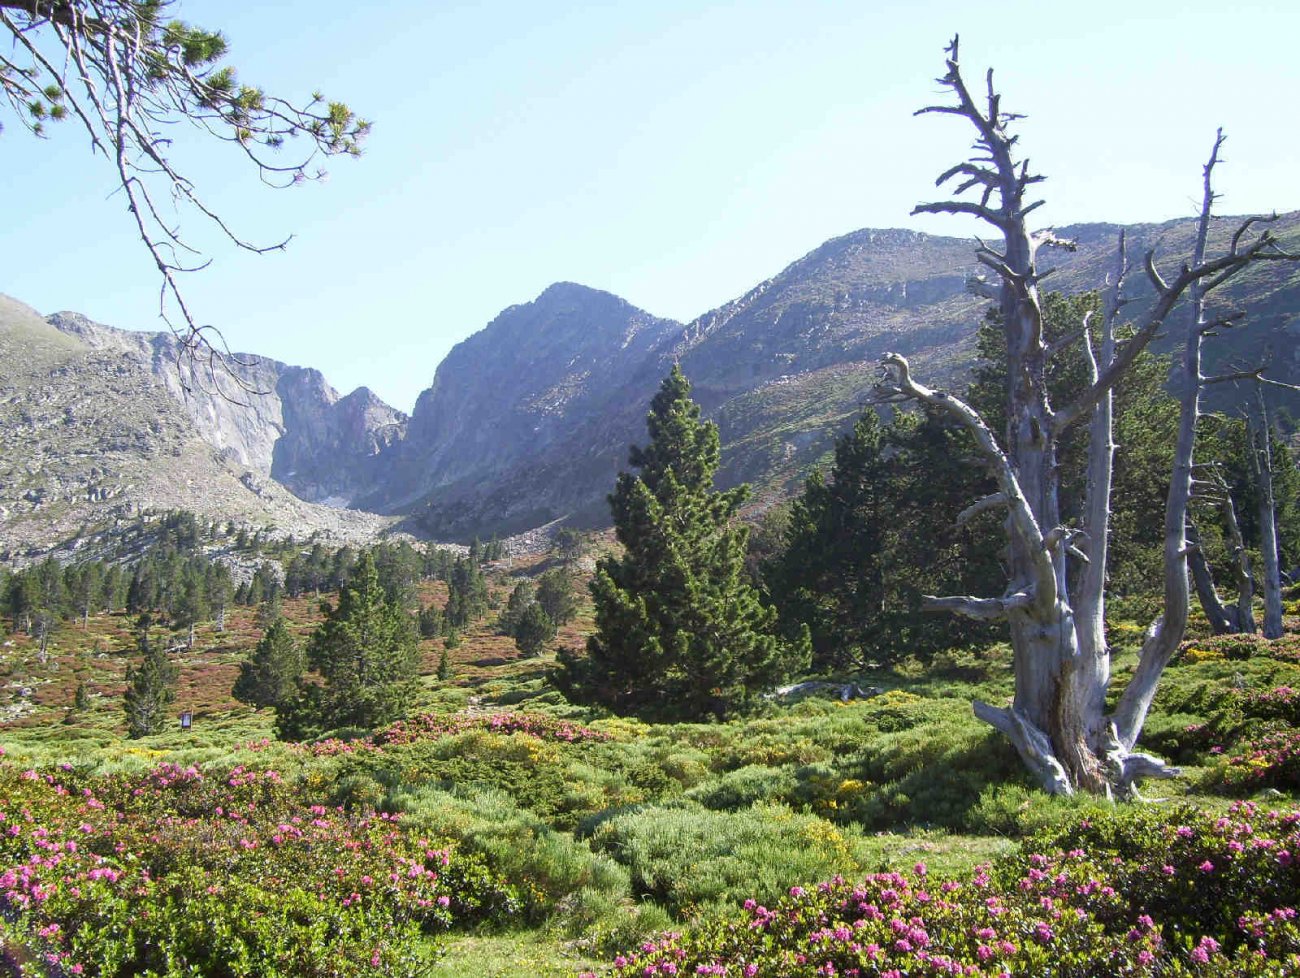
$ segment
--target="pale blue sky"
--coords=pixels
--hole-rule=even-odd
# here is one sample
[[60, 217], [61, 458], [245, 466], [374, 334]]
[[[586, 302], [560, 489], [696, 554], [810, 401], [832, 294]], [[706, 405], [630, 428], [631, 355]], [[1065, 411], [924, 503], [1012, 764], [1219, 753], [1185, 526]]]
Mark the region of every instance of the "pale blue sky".
[[[904, 227], [946, 234], [973, 234], [974, 225], [949, 218], [909, 219], [912, 203], [934, 198], [933, 177], [966, 154], [970, 135], [956, 119], [910, 114], [935, 96], [945, 41], [960, 30], [963, 64], [972, 79], [994, 65], [1009, 108], [1026, 112], [1022, 145], [1048, 179], [1042, 223], [1159, 220], [1191, 214], [1215, 126], [1230, 134], [1220, 181], [1224, 212], [1300, 209], [1298, 6], [1292, 3], [1125, 2], [1121, 3], [791, 2], [479, 3], [289, 0], [263, 4], [184, 0], [185, 19], [225, 31], [242, 77], [279, 93], [341, 96], [376, 124], [363, 159], [330, 162], [330, 181], [282, 192], [265, 190], [234, 154], [204, 152], [189, 167], [207, 198], [247, 237], [267, 242], [294, 233], [287, 253], [254, 258], [217, 246], [212, 268], [184, 282], [198, 319], [221, 326], [233, 347], [319, 368], [343, 392], [363, 383], [407, 411], [447, 350], [509, 305], [530, 300], [554, 280], [571, 280], [614, 292], [655, 314], [687, 320], [735, 297], [827, 239], [860, 227]], [[40, 142], [10, 124], [0, 136], [0, 289], [48, 313], [69, 308], [114, 325], [157, 329], [157, 281], [103, 160], [91, 160], [84, 135], [68, 123]]]

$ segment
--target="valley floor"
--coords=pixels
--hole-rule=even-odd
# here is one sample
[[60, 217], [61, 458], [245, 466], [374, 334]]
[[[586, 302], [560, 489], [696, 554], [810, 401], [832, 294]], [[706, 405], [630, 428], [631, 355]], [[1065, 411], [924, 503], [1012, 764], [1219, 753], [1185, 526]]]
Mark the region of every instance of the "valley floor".
[[[1269, 820], [1265, 808], [1294, 809], [1300, 773], [1300, 634], [1277, 640], [1193, 637], [1168, 672], [1143, 743], [1184, 766], [1184, 778], [1151, 789], [1159, 800], [1115, 812], [1097, 799], [1049, 799], [1027, 785], [1013, 751], [970, 715], [970, 699], [1001, 700], [1010, 695], [1009, 650], [954, 651], [853, 677], [884, 692], [853, 703], [831, 698], [772, 704], [759, 716], [716, 724], [646, 724], [569, 706], [547, 680], [554, 657], [526, 658], [484, 618], [449, 653], [451, 678], [435, 678], [444, 640], [422, 642], [425, 677], [415, 719], [380, 732], [304, 745], [275, 743], [270, 712], [241, 707], [229, 694], [240, 663], [260, 635], [252, 609], [234, 609], [223, 632], [201, 626], [193, 650], [174, 653], [182, 673], [174, 711], [191, 711], [194, 728], [125, 741], [120, 697], [135, 644], [128, 618], [105, 614], [58, 627], [43, 655], [31, 635], [0, 639], [0, 828], [0, 974], [129, 974], [142, 955], [155, 974], [405, 974], [473, 976], [676, 973], [674, 969], [737, 965], [727, 974], [849, 974], [855, 954], [799, 921], [836, 918], [834, 879], [862, 880], [876, 902], [883, 887], [930, 929], [909, 951], [881, 944], [897, 963], [925, 946], [976, 967], [996, 956], [1013, 974], [1032, 974], [1040, 952], [1071, 960], [1090, 944], [1128, 955], [1123, 937], [1144, 913], [1156, 922], [1131, 942], [1133, 973], [1210, 974], [1209, 965], [1260, 968], [1300, 952], [1300, 932], [1282, 911], [1300, 901], [1300, 879], [1284, 845], [1300, 816]], [[1016, 921], [1015, 953], [945, 917], [921, 889], [989, 887]], [[1087, 845], [1127, 863], [1052, 863], [1071, 886], [1039, 892], [1034, 860]], [[315, 596], [286, 600], [283, 611], [300, 636], [321, 619]], [[1139, 624], [1112, 623], [1120, 672], [1132, 669]], [[1259, 877], [1260, 848], [1237, 847], [1224, 823], [1278, 842]], [[1160, 889], [1147, 871], [1163, 850], [1184, 890]], [[578, 644], [592, 627], [589, 608], [561, 631], [558, 644]], [[1052, 902], [1080, 909], [1076, 924], [1042, 913]], [[1089, 872], [1112, 897], [1080, 897]], [[444, 584], [424, 582], [423, 602], [446, 601]], [[205, 941], [228, 958], [219, 969], [201, 957]], [[1120, 906], [1126, 887], [1151, 906]], [[288, 936], [318, 948], [315, 955], [294, 951]], [[784, 924], [753, 915], [782, 907]], [[1257, 798], [1259, 809], [1231, 808], [1237, 798]], [[857, 917], [842, 926], [867, 933], [871, 922]], [[1017, 893], [1046, 901], [1034, 915]], [[1237, 927], [1256, 910], [1271, 922]], [[511, 581], [499, 578], [493, 600], [502, 601]], [[1213, 914], [1193, 898], [1212, 891]], [[79, 895], [56, 879], [83, 879]]]

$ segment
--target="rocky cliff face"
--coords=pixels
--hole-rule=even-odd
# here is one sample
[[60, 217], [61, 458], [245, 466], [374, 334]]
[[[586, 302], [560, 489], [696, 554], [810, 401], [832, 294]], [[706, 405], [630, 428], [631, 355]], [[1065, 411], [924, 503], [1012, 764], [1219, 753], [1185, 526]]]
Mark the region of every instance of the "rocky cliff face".
[[146, 362], [117, 346], [87, 343], [82, 331], [60, 331], [23, 304], [0, 295], [0, 562], [23, 562], [51, 550], [69, 555], [91, 532], [121, 526], [143, 510], [187, 509], [209, 519], [277, 527], [300, 535], [318, 531], [328, 537], [355, 542], [372, 539], [391, 521], [366, 513], [337, 510], [304, 502], [272, 480], [201, 437], [193, 417], [159, 380]]
[[350, 507], [356, 498], [374, 490], [384, 480], [379, 454], [400, 443], [405, 434], [406, 416], [392, 408], [363, 386], [340, 398], [316, 370], [292, 367], [283, 372], [275, 388], [281, 402], [284, 431], [273, 447], [270, 475], [302, 498], [338, 507]]
[[255, 355], [235, 354], [219, 370], [209, 371], [206, 363], [187, 356], [171, 333], [127, 331], [99, 324], [78, 313], [60, 312], [48, 318], [51, 326], [93, 349], [116, 355], [148, 372], [188, 415], [202, 438], [226, 457], [264, 477], [273, 478], [304, 500], [346, 507], [356, 497], [371, 490], [377, 477], [376, 455], [403, 438], [406, 417], [362, 387], [342, 399], [317, 370], [291, 366]]

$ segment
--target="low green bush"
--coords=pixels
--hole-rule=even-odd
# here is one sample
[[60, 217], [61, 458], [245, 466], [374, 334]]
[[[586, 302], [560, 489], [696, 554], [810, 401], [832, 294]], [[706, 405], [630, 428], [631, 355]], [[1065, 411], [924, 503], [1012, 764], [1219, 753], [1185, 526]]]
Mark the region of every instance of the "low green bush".
[[793, 771], [787, 768], [777, 768], [760, 765], [750, 765], [724, 773], [686, 792], [686, 797], [711, 810], [732, 811], [749, 808], [756, 802], [780, 800], [793, 796], [798, 781]]
[[537, 816], [520, 808], [511, 796], [499, 790], [457, 789], [450, 791], [427, 787], [398, 789], [385, 805], [403, 815], [403, 824], [432, 836], [456, 839], [468, 851], [479, 854], [493, 870], [514, 883], [525, 903], [529, 918], [536, 923], [563, 910], [580, 922], [591, 918], [591, 907], [582, 908], [582, 892], [612, 906], [629, 898], [630, 884], [628, 872], [608, 855], [595, 852], [566, 833], [554, 829]]
[[839, 828], [820, 818], [796, 812], [784, 805], [759, 804], [739, 812], [709, 811], [685, 804], [672, 807], [647, 807], [609, 817], [590, 829], [590, 845], [597, 851], [609, 854], [629, 869], [634, 895], [658, 901], [675, 914], [687, 915], [707, 905], [721, 902], [734, 904], [754, 893], [775, 898], [794, 881], [810, 881], [838, 872], [854, 872], [859, 868], [852, 841]]

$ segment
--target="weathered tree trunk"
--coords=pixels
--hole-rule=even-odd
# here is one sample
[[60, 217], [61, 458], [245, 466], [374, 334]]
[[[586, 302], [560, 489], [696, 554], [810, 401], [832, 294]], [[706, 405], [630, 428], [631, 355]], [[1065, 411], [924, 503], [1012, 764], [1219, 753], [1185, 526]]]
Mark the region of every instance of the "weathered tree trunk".
[[1227, 608], [1223, 604], [1215, 586], [1212, 573], [1202, 548], [1201, 538], [1195, 521], [1189, 520], [1187, 535], [1189, 546], [1188, 563], [1191, 571], [1194, 588], [1200, 605], [1214, 635], [1232, 634], [1236, 629]]
[[1251, 443], [1248, 455], [1257, 490], [1261, 554], [1264, 566], [1264, 589], [1265, 611], [1263, 632], [1264, 638], [1275, 639], [1283, 635], [1280, 567], [1275, 516], [1275, 504], [1272, 479], [1271, 434], [1263, 394], [1257, 390], [1257, 406], [1248, 415], [1248, 427]]
[[1256, 629], [1253, 610], [1254, 580], [1249, 554], [1244, 546], [1234, 504], [1230, 496], [1225, 496], [1220, 504], [1231, 551], [1234, 584], [1238, 593], [1234, 606], [1225, 606], [1215, 586], [1212, 572], [1203, 550], [1200, 535], [1194, 519], [1189, 519], [1187, 533], [1189, 551], [1188, 561], [1197, 598], [1214, 634], [1254, 633]]
[[[976, 156], [939, 176], [938, 185], [960, 176], [954, 197], [975, 189], [980, 199], [918, 204], [913, 213], [970, 214], [999, 229], [1003, 250], [980, 244], [976, 258], [999, 276], [997, 292], [1007, 343], [1008, 407], [1004, 449], [976, 411], [960, 399], [914, 381], [905, 357], [889, 353], [882, 360], [886, 380], [876, 390], [881, 401], [917, 400], [945, 411], [970, 431], [1000, 489], [994, 501], [1007, 509], [1009, 580], [1002, 597], [926, 597], [928, 608], [1008, 622], [1014, 651], [1015, 693], [1007, 708], [975, 702], [975, 714], [1005, 734], [1043, 786], [1050, 791], [1129, 792], [1138, 779], [1176, 774], [1155, 758], [1133, 751], [1160, 675], [1182, 638], [1189, 602], [1185, 533], [1200, 382], [1201, 298], [1257, 258], [1281, 256], [1267, 232], [1243, 244], [1252, 221], [1236, 231], [1229, 253], [1210, 261], [1203, 258], [1213, 196], [1209, 185], [1221, 138], [1205, 169], [1205, 194], [1196, 256], [1167, 284], [1148, 253], [1145, 266], [1157, 300], [1126, 343], [1116, 344], [1114, 334], [1125, 268], [1122, 239], [1115, 280], [1107, 298], [1100, 349], [1094, 352], [1087, 325], [1081, 330], [1092, 370], [1092, 384], [1071, 404], [1054, 410], [1047, 387], [1047, 365], [1055, 350], [1044, 342], [1035, 253], [1042, 245], [1069, 245], [1047, 232], [1029, 233], [1025, 218], [1043, 202], [1025, 203], [1026, 188], [1042, 180], [1012, 155], [1017, 140], [1006, 127], [1019, 116], [1004, 112], [989, 71], [986, 93], [978, 104], [962, 79], [954, 37], [942, 83], [957, 102], [920, 110], [965, 117], [977, 130]], [[1137, 671], [1111, 717], [1104, 712], [1111, 668], [1104, 632], [1104, 590], [1113, 452], [1111, 393], [1187, 291], [1195, 299], [1183, 364], [1187, 377], [1165, 523], [1165, 595], [1163, 615], [1148, 630]], [[1091, 420], [1084, 528], [1065, 527], [1061, 522], [1057, 444], [1064, 432], [1087, 415]], [[1086, 563], [1071, 587], [1067, 560]]]
[[1226, 490], [1222, 504], [1224, 524], [1227, 531], [1232, 560], [1233, 579], [1237, 594], [1236, 604], [1229, 616], [1236, 632], [1253, 634], [1256, 630], [1253, 607], [1254, 591], [1254, 579], [1249, 552], [1246, 547], [1231, 495]]

